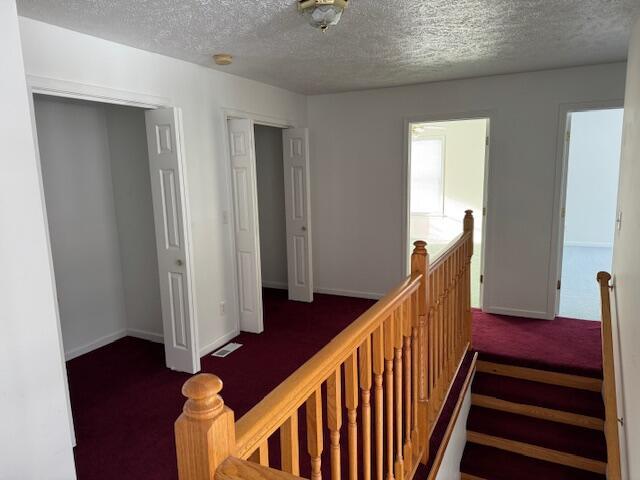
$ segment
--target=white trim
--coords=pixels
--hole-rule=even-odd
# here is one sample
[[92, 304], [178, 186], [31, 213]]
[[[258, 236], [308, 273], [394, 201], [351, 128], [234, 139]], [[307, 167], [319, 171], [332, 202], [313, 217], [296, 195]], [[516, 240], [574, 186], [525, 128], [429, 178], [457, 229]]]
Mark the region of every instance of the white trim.
[[269, 126], [284, 129], [296, 127], [290, 119], [286, 119], [279, 117], [244, 111], [236, 109], [223, 107], [222, 110], [225, 121], [231, 118], [246, 119], [252, 120], [253, 124], [257, 124], [265, 126]]
[[555, 315], [549, 315], [548, 312], [529, 310], [509, 308], [497, 307], [486, 307], [481, 310], [486, 313], [519, 317], [531, 318], [536, 319], [553, 320], [555, 317]]
[[127, 329], [123, 329], [104, 336], [84, 345], [65, 352], [65, 361], [68, 361], [107, 345], [127, 336]]
[[156, 343], [164, 344], [164, 335], [162, 334], [136, 329], [128, 328], [126, 331], [126, 335], [132, 337], [149, 341]]
[[319, 287], [314, 289], [315, 293], [332, 295], [350, 297], [358, 298], [373, 299], [378, 300], [385, 296], [385, 293], [380, 293], [357, 291], [336, 289], [332, 289]]
[[199, 349], [199, 353], [200, 357], [204, 357], [218, 348], [222, 346], [240, 334], [240, 332], [238, 329], [234, 329], [234, 330], [218, 338], [212, 342]]
[[613, 243], [603, 242], [591, 242], [565, 241], [563, 245], [566, 247], [575, 247], [596, 248], [613, 248]]
[[288, 285], [286, 282], [274, 281], [268, 281], [262, 280], [262, 287], [265, 288], [288, 290]]
[[559, 105], [558, 114], [558, 120], [555, 168], [552, 226], [550, 241], [550, 250], [548, 272], [547, 305], [547, 315], [553, 318], [558, 314], [560, 296], [557, 289], [557, 281], [561, 278], [562, 256], [562, 248], [564, 241], [564, 223], [561, 213], [562, 208], [566, 206], [568, 151], [567, 133], [570, 129], [570, 113], [594, 110], [600, 110], [624, 108], [624, 99], [612, 99], [611, 100], [569, 103], [563, 103]]
[[113, 104], [124, 105], [149, 109], [173, 106], [171, 100], [163, 97], [159, 97], [135, 92], [124, 91], [90, 84], [85, 84], [52, 78], [27, 75], [27, 84], [32, 94], [41, 94]]

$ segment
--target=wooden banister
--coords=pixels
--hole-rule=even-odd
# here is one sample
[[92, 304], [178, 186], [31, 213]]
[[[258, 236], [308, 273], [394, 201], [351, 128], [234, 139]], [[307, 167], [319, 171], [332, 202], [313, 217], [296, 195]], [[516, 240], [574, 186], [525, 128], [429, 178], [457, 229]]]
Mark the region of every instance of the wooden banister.
[[601, 324], [603, 376], [602, 393], [605, 406], [605, 435], [607, 447], [607, 480], [621, 480], [620, 449], [619, 445], [618, 422], [614, 360], [610, 295], [609, 290], [609, 284], [611, 277], [609, 273], [600, 271], [597, 275], [597, 280], [600, 288], [601, 306]]
[[[217, 377], [207, 374], [198, 375], [185, 382], [183, 392], [188, 399], [175, 427], [180, 480], [273, 478], [274, 472], [269, 467], [269, 438], [279, 430], [282, 475], [297, 477], [300, 471], [301, 452], [314, 480], [320, 480], [323, 456], [329, 456], [331, 480], [338, 480], [345, 475], [351, 480], [407, 480], [413, 476], [420, 461], [425, 462], [429, 459], [429, 437], [437, 421], [458, 366], [468, 349], [470, 336], [470, 260], [473, 249], [473, 216], [467, 210], [463, 223], [463, 231], [431, 265], [425, 242], [417, 240], [411, 259], [411, 274], [345, 329], [234, 424], [232, 411], [225, 407], [221, 397], [222, 382]], [[306, 445], [301, 445], [298, 433], [299, 410], [305, 405]], [[346, 459], [347, 471], [341, 471], [341, 455]], [[326, 428], [328, 454], [323, 449]], [[326, 409], [323, 403], [323, 389], [326, 393]]]
[[183, 408], [183, 412], [175, 423], [175, 432], [179, 478], [193, 480], [213, 480], [217, 467], [235, 452], [235, 428], [233, 411], [224, 405], [222, 398], [218, 395], [222, 389], [223, 383], [217, 376], [209, 374], [200, 374], [187, 380], [182, 389], [182, 393], [188, 398]]

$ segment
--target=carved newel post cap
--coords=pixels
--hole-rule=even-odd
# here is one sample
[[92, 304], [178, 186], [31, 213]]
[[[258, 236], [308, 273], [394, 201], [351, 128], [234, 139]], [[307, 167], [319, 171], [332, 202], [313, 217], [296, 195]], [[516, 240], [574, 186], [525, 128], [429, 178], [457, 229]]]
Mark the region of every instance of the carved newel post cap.
[[608, 283], [611, 278], [611, 276], [608, 272], [604, 271], [600, 271], [597, 275], [597, 280], [599, 283], [603, 283], [603, 281], [606, 283]]
[[206, 373], [196, 375], [187, 380], [182, 388], [182, 394], [188, 399], [184, 406], [184, 412], [188, 417], [201, 419], [213, 418], [221, 412], [224, 405], [223, 399], [218, 395], [221, 391], [223, 386], [222, 380], [215, 375]]
[[422, 253], [426, 252], [426, 248], [427, 244], [424, 240], [418, 240], [413, 243], [414, 247], [414, 253]]
[[469, 209], [467, 210], [465, 210], [465, 215], [467, 216], [471, 216], [473, 214], [473, 210]]

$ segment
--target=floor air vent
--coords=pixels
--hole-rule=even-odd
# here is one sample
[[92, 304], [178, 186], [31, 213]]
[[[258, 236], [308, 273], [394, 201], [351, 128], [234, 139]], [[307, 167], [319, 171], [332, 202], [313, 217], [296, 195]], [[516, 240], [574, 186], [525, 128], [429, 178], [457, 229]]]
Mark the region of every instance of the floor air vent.
[[216, 357], [224, 358], [230, 354], [234, 351], [238, 349], [242, 346], [242, 344], [234, 343], [229, 343], [211, 354], [211, 356]]

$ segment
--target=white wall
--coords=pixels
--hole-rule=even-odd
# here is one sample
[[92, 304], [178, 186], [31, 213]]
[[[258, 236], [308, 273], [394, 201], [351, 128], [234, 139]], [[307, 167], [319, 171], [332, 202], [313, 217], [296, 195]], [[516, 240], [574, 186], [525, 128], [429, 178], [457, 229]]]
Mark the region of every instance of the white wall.
[[0, 77], [0, 96], [4, 113], [0, 118], [0, 142], [4, 148], [0, 159], [0, 221], [3, 233], [0, 237], [0, 257], [3, 273], [0, 277], [0, 297], [2, 301], [0, 350], [0, 478], [32, 480], [44, 478], [66, 480], [75, 478], [70, 425], [65, 388], [66, 383], [57, 313], [47, 229], [27, 93], [16, 9], [13, 1], [2, 1], [0, 5], [0, 56], [2, 60], [2, 73]]
[[122, 269], [124, 298], [127, 320], [127, 334], [163, 342], [163, 331], [155, 233], [144, 110], [131, 107], [104, 105], [107, 124], [117, 226]]
[[[147, 52], [21, 17], [20, 28], [27, 74], [161, 97], [182, 109], [185, 145], [187, 178], [191, 211], [196, 288], [196, 307], [201, 352], [211, 350], [236, 332], [238, 318], [234, 267], [229, 223], [224, 223], [225, 214], [230, 212], [225, 130], [222, 109], [250, 112], [274, 118], [286, 124], [306, 126], [306, 102], [304, 96], [160, 55]], [[226, 300], [227, 315], [221, 316], [219, 305]]]
[[[462, 457], [466, 443], [467, 437], [467, 422], [468, 416], [471, 406], [471, 384], [474, 382], [472, 377], [464, 397], [457, 419], [455, 423], [448, 443], [444, 453], [440, 467], [436, 476], [436, 480], [459, 480], [461, 475], [460, 469]], [[473, 376], [476, 376], [474, 371]]]
[[615, 327], [617, 323], [618, 337], [617, 345], [621, 354], [621, 362], [617, 371], [617, 379], [621, 385], [623, 394], [619, 401], [624, 404], [624, 409], [619, 409], [619, 415], [624, 417], [624, 432], [627, 442], [629, 469], [627, 478], [633, 479], [640, 478], [640, 456], [634, 453], [640, 451], [640, 360], [640, 324], [638, 317], [640, 310], [640, 257], [638, 249], [638, 241], [640, 235], [640, 154], [640, 19], [635, 24], [629, 52], [624, 113], [622, 155], [620, 167], [619, 200], [618, 208], [622, 211], [622, 225], [616, 236], [614, 245], [615, 309]]
[[485, 308], [491, 311], [545, 317], [553, 317], [553, 301], [549, 301], [554, 231], [554, 195], [560, 104], [623, 98], [625, 64], [604, 65], [481, 78], [311, 97], [307, 100], [311, 140], [312, 204], [314, 220], [314, 265], [316, 285], [320, 288], [383, 293], [403, 276], [402, 242], [404, 119], [424, 116], [434, 120], [463, 116], [467, 113], [484, 113], [491, 118], [490, 172], [485, 267]]
[[565, 230], [564, 241], [565, 245], [585, 246], [612, 246], [614, 233], [623, 113], [622, 109], [612, 109], [571, 113], [571, 132], [568, 165]]
[[34, 105], [43, 181], [50, 235], [65, 356], [71, 358], [96, 348], [124, 335], [127, 323], [119, 245], [111, 170], [111, 160], [105, 111], [102, 104], [69, 100], [36, 95]]
[[256, 167], [259, 217], [260, 249], [262, 281], [263, 286], [287, 288], [287, 268], [285, 207], [282, 130], [278, 128], [256, 125], [255, 130]]

